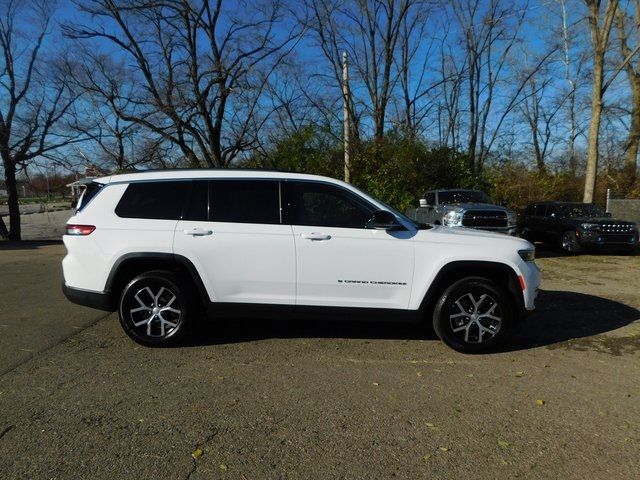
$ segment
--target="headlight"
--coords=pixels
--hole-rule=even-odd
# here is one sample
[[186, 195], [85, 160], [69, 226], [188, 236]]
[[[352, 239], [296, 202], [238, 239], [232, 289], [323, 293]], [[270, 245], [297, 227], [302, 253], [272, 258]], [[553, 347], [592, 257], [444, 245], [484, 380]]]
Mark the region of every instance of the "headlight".
[[442, 217], [442, 222], [444, 226], [459, 226], [462, 224], [462, 220], [463, 214], [460, 212], [453, 211], [449, 211]]
[[585, 230], [595, 231], [599, 229], [599, 224], [589, 223], [582, 223], [581, 226], [582, 229]]
[[516, 225], [517, 220], [517, 216], [515, 212], [508, 212], [507, 215], [508, 226], [511, 227]]
[[535, 257], [535, 251], [534, 249], [530, 250], [529, 249], [525, 250], [519, 250], [518, 253], [523, 260], [526, 261], [534, 261]]

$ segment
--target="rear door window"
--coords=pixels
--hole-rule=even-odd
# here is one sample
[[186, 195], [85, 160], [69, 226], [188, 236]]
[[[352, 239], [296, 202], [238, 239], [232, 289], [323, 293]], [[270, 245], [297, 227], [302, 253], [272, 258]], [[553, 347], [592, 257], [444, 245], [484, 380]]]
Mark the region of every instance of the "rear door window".
[[278, 180], [240, 180], [230, 179], [228, 180], [212, 180], [210, 184], [209, 197], [210, 201], [209, 210], [209, 217], [211, 221], [220, 222], [262, 224], [281, 224], [280, 205], [280, 189]]
[[192, 182], [188, 181], [166, 181], [133, 183], [129, 185], [116, 207], [115, 212], [119, 217], [128, 218], [154, 219], [177, 220], [181, 218], [182, 210]]
[[194, 180], [192, 186], [188, 201], [182, 219], [192, 221], [209, 221], [209, 180]]

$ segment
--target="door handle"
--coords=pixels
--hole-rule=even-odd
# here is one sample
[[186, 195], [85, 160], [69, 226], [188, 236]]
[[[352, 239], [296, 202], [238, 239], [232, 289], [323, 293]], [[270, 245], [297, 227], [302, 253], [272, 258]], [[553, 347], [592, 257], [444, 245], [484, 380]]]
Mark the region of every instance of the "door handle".
[[214, 231], [200, 228], [192, 228], [194, 229], [184, 230], [183, 229], [183, 233], [187, 235], [196, 236], [205, 236], [213, 234], [213, 232]]
[[329, 240], [331, 239], [331, 235], [320, 233], [313, 232], [311, 233], [305, 233], [301, 234], [302, 238], [314, 241], [318, 241]]

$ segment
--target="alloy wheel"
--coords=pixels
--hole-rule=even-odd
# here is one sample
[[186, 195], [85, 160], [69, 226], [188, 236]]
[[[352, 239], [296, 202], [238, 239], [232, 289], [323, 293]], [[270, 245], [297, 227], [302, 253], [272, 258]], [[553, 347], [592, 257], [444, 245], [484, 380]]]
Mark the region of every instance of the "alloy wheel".
[[131, 327], [141, 335], [159, 339], [168, 337], [177, 329], [181, 321], [182, 315], [182, 308], [175, 293], [165, 286], [161, 286], [154, 289], [152, 286], [145, 286], [140, 289], [130, 298], [125, 307]]
[[452, 332], [466, 343], [483, 343], [493, 338], [500, 330], [502, 323], [502, 311], [500, 306], [494, 298], [487, 293], [480, 293], [468, 292], [461, 296], [453, 303], [449, 317], [449, 321]]

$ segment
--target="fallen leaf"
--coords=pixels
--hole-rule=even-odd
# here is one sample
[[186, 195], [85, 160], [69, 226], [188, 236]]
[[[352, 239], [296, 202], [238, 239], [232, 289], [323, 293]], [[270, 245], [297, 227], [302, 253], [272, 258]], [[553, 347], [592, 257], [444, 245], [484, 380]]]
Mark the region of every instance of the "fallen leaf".
[[374, 387], [375, 386], [379, 386], [380, 384], [377, 382], [373, 382]]
[[419, 377], [422, 377], [423, 375], [423, 373], [421, 372], [417, 372], [417, 374], [415, 374]]
[[536, 403], [537, 406], [542, 406], [546, 404], [545, 400], [541, 399], [537, 399], [535, 403]]
[[190, 455], [196, 460], [197, 460], [202, 456], [203, 452], [204, 451], [200, 448], [196, 448], [196, 450]]
[[447, 447], [439, 447], [439, 450], [443, 452], [448, 452], [450, 449]]
[[474, 374], [467, 374], [466, 376], [469, 378], [473, 378], [474, 376]]
[[505, 449], [510, 447], [511, 445], [508, 441], [502, 440], [498, 439], [500, 440], [497, 440], [497, 443], [500, 447]]
[[440, 429], [432, 423], [426, 423], [426, 425], [430, 430], [434, 431], [438, 431]]
[[228, 466], [225, 464], [220, 464], [219, 467], [221, 470], [226, 471], [228, 470]]
[[431, 458], [432, 456], [430, 454], [426, 454], [423, 456], [423, 460], [426, 462], [428, 462]]
[[518, 377], [523, 377], [525, 375], [525, 371], [517, 371], [516, 373], [515, 371], [515, 376]]

